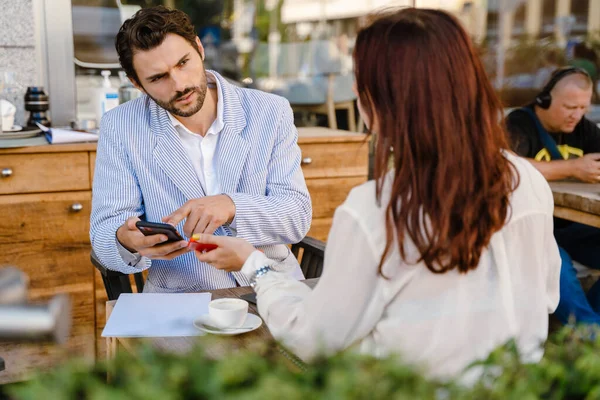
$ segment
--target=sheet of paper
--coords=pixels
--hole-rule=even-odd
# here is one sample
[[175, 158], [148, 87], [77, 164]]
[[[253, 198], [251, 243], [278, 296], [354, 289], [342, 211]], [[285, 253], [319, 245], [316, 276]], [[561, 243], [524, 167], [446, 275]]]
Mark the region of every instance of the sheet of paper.
[[77, 131], [68, 129], [54, 128], [49, 128], [42, 125], [38, 123], [36, 123], [39, 128], [44, 132], [47, 139], [51, 144], [77, 143], [80, 142], [93, 142], [98, 141], [99, 135], [92, 133]]
[[193, 323], [200, 315], [208, 313], [208, 304], [211, 300], [211, 293], [195, 293], [173, 294], [145, 293], [137, 294], [123, 293], [119, 297], [102, 333], [102, 337], [181, 337], [202, 335], [201, 331], [194, 327]]

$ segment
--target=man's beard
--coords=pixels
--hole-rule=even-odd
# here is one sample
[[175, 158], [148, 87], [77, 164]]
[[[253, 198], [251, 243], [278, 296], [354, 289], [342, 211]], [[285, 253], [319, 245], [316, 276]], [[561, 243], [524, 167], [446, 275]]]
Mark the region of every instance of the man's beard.
[[[175, 96], [170, 100], [168, 102], [162, 101], [151, 96], [148, 96], [153, 100], [160, 106], [172, 114], [176, 116], [183, 117], [189, 117], [197, 113], [202, 107], [205, 100], [207, 89], [207, 85], [201, 86], [189, 87], [181, 91], [176, 92]], [[196, 92], [198, 97], [196, 103], [192, 107], [192, 108], [186, 111], [180, 109], [175, 105], [178, 100], [188, 95], [193, 92]]]

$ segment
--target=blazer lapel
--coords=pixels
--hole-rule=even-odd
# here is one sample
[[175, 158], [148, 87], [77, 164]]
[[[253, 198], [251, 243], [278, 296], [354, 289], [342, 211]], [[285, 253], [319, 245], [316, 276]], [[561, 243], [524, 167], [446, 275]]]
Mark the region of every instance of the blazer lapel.
[[233, 193], [236, 191], [249, 150], [249, 146], [248, 142], [232, 129], [225, 127], [221, 133], [219, 138], [217, 158], [216, 163], [220, 181], [221, 189], [223, 193]]
[[222, 192], [227, 193], [232, 193], [236, 191], [250, 149], [250, 145], [247, 140], [243, 137], [242, 132], [246, 125], [246, 121], [245, 114], [240, 102], [239, 97], [233, 86], [226, 81], [218, 74], [213, 72], [220, 84], [222, 93], [224, 127], [220, 134], [216, 154], [216, 165], [219, 177]]
[[170, 121], [166, 111], [153, 102], [151, 102], [151, 125], [153, 134], [157, 139], [157, 143], [153, 153], [156, 162], [178, 189], [185, 195], [188, 200], [205, 196], [204, 190], [186, 151], [183, 147], [176, 131]]

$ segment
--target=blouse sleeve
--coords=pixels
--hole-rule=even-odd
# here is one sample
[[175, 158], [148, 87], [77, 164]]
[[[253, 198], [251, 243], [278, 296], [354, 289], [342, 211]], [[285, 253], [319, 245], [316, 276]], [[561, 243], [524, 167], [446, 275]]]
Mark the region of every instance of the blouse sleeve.
[[[367, 335], [373, 328], [382, 315], [384, 306], [373, 299], [380, 281], [378, 271], [379, 259], [366, 231], [352, 209], [342, 206], [336, 210], [325, 253], [323, 273], [314, 289], [310, 289], [303, 283], [282, 272], [269, 272], [258, 279], [255, 288], [257, 295], [259, 312], [275, 338], [280, 340], [302, 359], [310, 359], [319, 353], [329, 353], [341, 350]], [[256, 250], [245, 263], [242, 272], [250, 275], [258, 268], [273, 262]]]

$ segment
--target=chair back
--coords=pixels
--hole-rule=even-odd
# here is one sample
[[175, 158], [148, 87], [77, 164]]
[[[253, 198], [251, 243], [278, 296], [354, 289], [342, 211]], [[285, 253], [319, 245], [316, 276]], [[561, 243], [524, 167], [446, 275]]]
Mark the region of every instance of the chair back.
[[324, 257], [325, 243], [319, 240], [309, 237], [305, 237], [302, 241], [296, 244], [292, 245], [292, 252], [298, 260], [302, 271], [306, 279], [311, 279], [320, 277], [323, 270]]
[[[98, 258], [93, 250], [92, 251], [90, 257], [92, 263], [97, 270], [101, 273], [106, 292], [109, 300], [117, 300], [121, 293], [132, 293], [132, 288], [130, 279], [130, 275], [112, 270], [106, 268]], [[134, 281], [138, 292], [139, 293], [143, 292], [144, 282], [144, 278], [141, 272], [133, 274]]]

